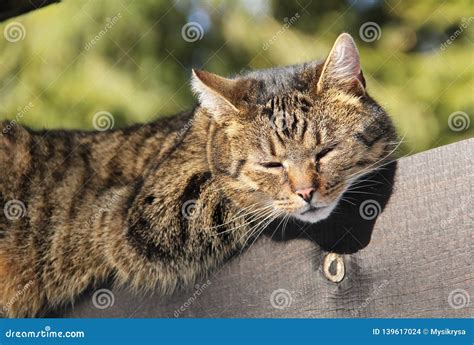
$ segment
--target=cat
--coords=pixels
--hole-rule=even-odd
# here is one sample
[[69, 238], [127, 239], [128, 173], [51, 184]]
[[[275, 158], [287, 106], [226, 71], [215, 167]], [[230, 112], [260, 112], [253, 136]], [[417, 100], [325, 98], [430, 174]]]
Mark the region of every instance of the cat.
[[102, 132], [62, 131], [34, 131], [16, 124], [2, 123], [0, 141], [0, 205], [5, 209], [0, 215], [0, 307], [6, 317], [39, 317], [74, 300], [85, 289], [111, 277], [118, 284], [126, 284], [136, 291], [156, 290], [167, 295], [178, 287], [191, 284], [246, 246], [250, 238], [278, 217], [292, 217], [304, 222], [316, 223], [328, 217], [340, 201], [343, 193], [358, 177], [379, 167], [393, 155], [397, 137], [393, 124], [386, 112], [368, 95], [355, 42], [349, 34], [343, 33], [337, 39], [325, 61], [247, 72], [230, 79], [193, 69], [191, 85], [199, 100], [194, 110], [147, 124]]

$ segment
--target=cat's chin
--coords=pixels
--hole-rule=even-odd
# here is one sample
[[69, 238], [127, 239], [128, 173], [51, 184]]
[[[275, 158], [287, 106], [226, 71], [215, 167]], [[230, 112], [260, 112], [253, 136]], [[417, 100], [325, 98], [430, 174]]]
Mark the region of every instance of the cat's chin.
[[337, 205], [337, 201], [326, 206], [320, 207], [312, 207], [302, 212], [293, 213], [293, 217], [299, 220], [310, 223], [316, 223], [325, 219], [329, 216]]

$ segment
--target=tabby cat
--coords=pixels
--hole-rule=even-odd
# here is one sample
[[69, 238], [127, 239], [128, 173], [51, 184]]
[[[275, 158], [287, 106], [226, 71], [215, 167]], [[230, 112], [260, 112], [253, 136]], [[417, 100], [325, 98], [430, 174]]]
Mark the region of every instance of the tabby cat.
[[126, 284], [138, 292], [157, 288], [161, 294], [171, 293], [176, 287], [191, 284], [241, 249], [271, 221], [278, 217], [293, 217], [306, 222], [315, 223], [329, 216], [353, 181], [387, 161], [395, 147], [396, 135], [390, 119], [384, 111], [367, 93], [356, 46], [350, 35], [341, 33], [324, 63], [316, 62], [245, 73], [229, 79], [207, 72], [194, 70], [191, 83], [200, 104], [192, 111], [129, 128], [99, 132], [63, 131], [34, 131], [5, 121], [0, 128], [0, 204], [4, 212], [0, 212], [0, 307], [7, 317], [36, 317], [72, 301], [85, 289], [112, 277], [117, 284]]

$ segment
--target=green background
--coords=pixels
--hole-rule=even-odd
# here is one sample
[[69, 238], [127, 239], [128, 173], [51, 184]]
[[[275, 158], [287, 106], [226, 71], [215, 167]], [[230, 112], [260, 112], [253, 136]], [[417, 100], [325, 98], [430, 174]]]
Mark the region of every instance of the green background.
[[[298, 63], [325, 57], [339, 33], [350, 32], [358, 44], [369, 93], [390, 113], [404, 142], [401, 151], [407, 154], [473, 137], [474, 84], [473, 55], [474, 23], [472, 1], [307, 1], [260, 1], [256, 0], [236, 1], [90, 1], [67, 0], [1, 23], [0, 50], [0, 119], [15, 119], [34, 128], [70, 128], [93, 129], [92, 118], [99, 110], [113, 113], [116, 127], [143, 122], [191, 108], [195, 102], [189, 86], [190, 70], [194, 67], [229, 76], [244, 70]], [[183, 39], [182, 28], [188, 22], [198, 22], [198, 39], [193, 42]], [[14, 42], [6, 39], [8, 26], [12, 23], [23, 27], [22, 38]], [[370, 39], [359, 31], [369, 22], [375, 22], [380, 28]], [[449, 115], [461, 111], [461, 130], [450, 129]], [[90, 43], [98, 34], [100, 39]]]

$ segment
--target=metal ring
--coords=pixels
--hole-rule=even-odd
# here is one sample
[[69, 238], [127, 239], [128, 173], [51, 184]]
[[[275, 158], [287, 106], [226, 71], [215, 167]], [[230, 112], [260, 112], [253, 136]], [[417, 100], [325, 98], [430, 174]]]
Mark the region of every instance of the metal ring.
[[[339, 255], [335, 253], [328, 253], [324, 259], [323, 264], [323, 271], [326, 278], [331, 282], [338, 283], [342, 281], [345, 275], [345, 267], [343, 258]], [[335, 262], [335, 273], [331, 273], [330, 268]]]

